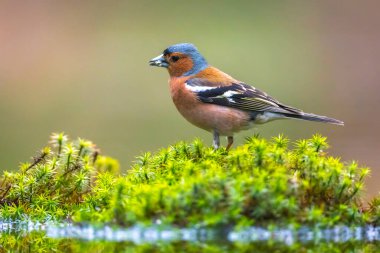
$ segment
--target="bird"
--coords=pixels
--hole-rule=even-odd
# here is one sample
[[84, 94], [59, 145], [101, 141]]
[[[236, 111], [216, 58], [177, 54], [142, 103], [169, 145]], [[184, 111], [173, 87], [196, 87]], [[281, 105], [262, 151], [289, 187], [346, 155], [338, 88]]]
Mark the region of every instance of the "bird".
[[149, 61], [149, 65], [166, 68], [169, 74], [169, 86], [172, 99], [177, 109], [184, 118], [194, 125], [205, 130], [213, 133], [213, 145], [214, 149], [219, 149], [220, 145], [220, 136], [227, 136], [227, 143], [226, 150], [228, 151], [232, 145], [234, 140], [234, 134], [242, 130], [248, 129], [257, 124], [261, 124], [280, 119], [296, 119], [329, 123], [337, 125], [344, 125], [344, 122], [336, 119], [311, 113], [307, 113], [294, 107], [286, 105], [280, 102], [266, 93], [254, 87], [236, 79], [228, 74], [209, 64], [199, 51], [196, 46], [190, 43], [181, 43], [172, 45], [167, 48], [158, 56]]

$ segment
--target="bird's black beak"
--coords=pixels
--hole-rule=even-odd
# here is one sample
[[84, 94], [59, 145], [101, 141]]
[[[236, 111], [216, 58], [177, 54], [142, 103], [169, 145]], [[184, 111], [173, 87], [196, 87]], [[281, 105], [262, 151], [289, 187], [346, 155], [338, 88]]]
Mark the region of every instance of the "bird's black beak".
[[149, 61], [149, 65], [152, 66], [165, 67], [166, 69], [169, 65], [167, 61], [165, 59], [163, 55], [163, 54], [160, 55], [154, 58]]

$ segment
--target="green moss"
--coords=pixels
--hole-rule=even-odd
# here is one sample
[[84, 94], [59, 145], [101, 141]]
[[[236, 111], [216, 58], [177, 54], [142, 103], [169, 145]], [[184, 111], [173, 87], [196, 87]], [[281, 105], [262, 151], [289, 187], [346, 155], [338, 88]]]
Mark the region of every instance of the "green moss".
[[31, 218], [36, 219], [72, 219], [78, 222], [104, 222], [126, 226], [138, 223], [152, 224], [159, 223], [183, 226], [229, 226], [305, 224], [335, 225], [340, 223], [361, 225], [377, 221], [380, 200], [374, 199], [369, 210], [363, 210], [360, 200], [364, 179], [370, 169], [359, 167], [356, 162], [342, 163], [340, 159], [328, 156], [325, 151], [328, 147], [325, 136], [315, 135], [311, 139], [297, 141], [292, 149], [288, 148], [289, 140], [282, 136], [267, 140], [256, 136], [247, 139], [245, 144], [227, 152], [223, 149], [215, 151], [198, 140], [188, 143], [182, 142], [161, 150], [155, 154], [147, 153], [141, 155], [125, 175], [117, 175], [118, 165], [113, 158], [99, 156], [99, 152], [92, 143], [80, 139], [70, 143], [64, 134], [55, 134], [52, 139], [52, 149], [46, 148], [29, 164], [21, 165], [20, 171], [15, 173], [5, 172], [1, 180], [1, 217], [7, 219]]
[[[19, 172], [4, 172], [0, 180], [1, 189], [0, 196], [1, 209], [0, 210], [0, 215], [2, 219], [22, 219], [29, 218], [39, 220], [53, 219], [58, 220], [69, 219], [76, 210], [82, 205], [85, 196], [93, 194], [95, 182], [106, 175], [112, 173], [112, 177], [115, 177], [118, 169], [118, 164], [116, 160], [107, 157], [99, 156], [99, 152], [95, 145], [88, 141], [80, 139], [69, 143], [66, 135], [62, 134], [53, 134], [51, 138], [51, 147], [44, 147], [37, 156], [33, 158], [33, 162], [21, 164]], [[97, 201], [101, 204], [101, 199]]]

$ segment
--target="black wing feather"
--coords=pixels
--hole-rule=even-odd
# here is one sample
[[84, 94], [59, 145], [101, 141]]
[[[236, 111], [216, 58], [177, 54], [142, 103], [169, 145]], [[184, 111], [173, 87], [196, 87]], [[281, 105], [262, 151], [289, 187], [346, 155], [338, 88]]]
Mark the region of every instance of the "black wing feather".
[[[282, 104], [278, 101], [265, 93], [249, 85], [242, 83], [233, 83], [227, 86], [220, 86], [210, 85], [210, 82], [204, 79], [194, 78], [196, 79], [191, 79], [186, 83], [197, 96], [199, 100], [205, 103], [208, 103], [231, 107], [244, 110], [262, 112], [266, 111], [282, 113], [298, 113], [302, 111]], [[197, 90], [196, 87], [204, 87]]]
[[288, 118], [293, 118], [329, 123], [340, 125], [344, 125], [344, 122], [339, 120], [319, 115], [304, 112], [296, 108], [285, 105], [261, 91], [249, 85], [242, 83], [233, 83], [227, 86], [219, 85], [217, 83], [213, 83], [206, 79], [195, 78], [187, 81], [186, 84], [187, 88], [193, 92], [197, 97], [202, 102], [235, 108], [248, 111], [253, 115], [252, 119], [256, 118], [256, 116], [265, 112], [270, 112], [278, 114]]

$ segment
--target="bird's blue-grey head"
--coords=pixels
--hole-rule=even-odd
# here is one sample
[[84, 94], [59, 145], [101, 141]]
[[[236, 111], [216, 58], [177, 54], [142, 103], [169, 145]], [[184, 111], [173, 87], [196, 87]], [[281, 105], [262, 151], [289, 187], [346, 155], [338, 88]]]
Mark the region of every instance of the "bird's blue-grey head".
[[169, 47], [163, 51], [163, 54], [150, 60], [149, 63], [152, 66], [156, 66], [168, 68], [171, 75], [189, 76], [196, 74], [204, 69], [208, 67], [208, 63], [198, 50], [193, 44], [187, 43], [182, 43], [180, 44], [176, 44]]

